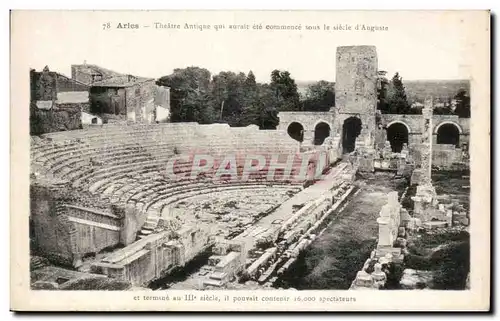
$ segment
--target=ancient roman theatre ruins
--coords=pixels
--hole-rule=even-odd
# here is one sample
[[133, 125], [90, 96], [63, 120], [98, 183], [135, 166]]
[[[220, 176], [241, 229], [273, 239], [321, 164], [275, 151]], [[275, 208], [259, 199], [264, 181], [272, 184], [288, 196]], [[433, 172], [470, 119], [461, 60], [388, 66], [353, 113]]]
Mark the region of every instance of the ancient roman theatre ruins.
[[[256, 126], [234, 128], [224, 124], [201, 125], [196, 123], [118, 124], [101, 124], [83, 129], [49, 133], [31, 137], [30, 212], [30, 228], [33, 251], [51, 261], [84, 274], [121, 280], [143, 287], [182, 269], [194, 259], [208, 257], [202, 267], [183, 284], [189, 288], [223, 287], [233, 282], [252, 280], [262, 285], [271, 284], [293, 264], [299, 253], [309, 245], [325, 227], [324, 221], [342, 208], [359, 188], [356, 184], [356, 172], [391, 171], [410, 178], [418, 186], [413, 219], [418, 218], [418, 224], [437, 224], [451, 220], [445, 209], [438, 208], [429, 214], [433, 192], [429, 182], [430, 165], [445, 168], [468, 161], [462, 149], [469, 141], [469, 120], [449, 115], [397, 115], [376, 113], [378, 66], [376, 48], [372, 46], [337, 47], [336, 66], [336, 107], [327, 112], [281, 112], [277, 130], [261, 130]], [[380, 238], [376, 256], [383, 257], [388, 253], [400, 255], [393, 245], [402, 221], [411, 219], [400, 217], [397, 197], [388, 201], [398, 209], [381, 224], [380, 233], [392, 234], [389, 238]], [[454, 140], [442, 143], [440, 136], [444, 128], [454, 133]], [[389, 133], [391, 128], [401, 139], [391, 147]], [[363, 286], [363, 273], [357, 286]]]

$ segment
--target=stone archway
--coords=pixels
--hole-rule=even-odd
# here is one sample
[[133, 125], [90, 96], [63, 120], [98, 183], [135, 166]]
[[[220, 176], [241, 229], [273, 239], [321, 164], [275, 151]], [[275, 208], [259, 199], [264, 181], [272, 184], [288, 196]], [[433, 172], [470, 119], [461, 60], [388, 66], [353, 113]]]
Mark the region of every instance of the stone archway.
[[330, 132], [331, 130], [330, 125], [324, 122], [320, 122], [315, 126], [314, 135], [314, 145], [322, 145], [325, 139], [330, 136]]
[[460, 138], [460, 129], [456, 124], [452, 123], [445, 123], [440, 125], [439, 125], [437, 129], [436, 128], [437, 134], [437, 144], [447, 144], [454, 145], [459, 148]]
[[401, 122], [393, 122], [388, 125], [386, 129], [387, 133], [387, 139], [391, 145], [392, 151], [397, 153], [401, 152], [404, 143], [408, 144], [409, 133], [408, 126]]
[[356, 139], [361, 132], [362, 127], [362, 123], [360, 119], [356, 117], [350, 117], [345, 120], [344, 121], [342, 129], [342, 139], [343, 153], [349, 153], [354, 151], [355, 147]]
[[302, 142], [304, 137], [304, 129], [303, 125], [297, 122], [293, 122], [288, 126], [287, 131], [290, 137], [297, 141]]

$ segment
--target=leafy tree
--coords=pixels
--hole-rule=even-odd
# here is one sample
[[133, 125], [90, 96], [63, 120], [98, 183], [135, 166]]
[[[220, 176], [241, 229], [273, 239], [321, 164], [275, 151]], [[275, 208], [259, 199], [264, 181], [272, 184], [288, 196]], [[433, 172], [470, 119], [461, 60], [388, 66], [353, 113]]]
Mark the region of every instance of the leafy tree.
[[309, 85], [303, 103], [303, 110], [308, 111], [327, 111], [335, 105], [335, 83], [322, 80], [316, 83]]
[[275, 129], [279, 123], [278, 115], [278, 111], [275, 104], [275, 99], [274, 92], [269, 84], [256, 84], [255, 98], [252, 102], [245, 106], [241, 115], [240, 126], [247, 126], [251, 124], [254, 124], [258, 126], [262, 129]]
[[378, 75], [377, 84], [377, 109], [381, 111], [381, 113], [388, 113], [388, 109], [389, 107], [387, 99], [388, 92], [388, 87], [390, 84], [389, 80], [385, 77], [386, 73], [386, 71], [379, 71]]
[[388, 105], [387, 112], [393, 114], [408, 114], [410, 111], [410, 106], [407, 99], [402, 79], [397, 71], [391, 81], [390, 85], [388, 86], [387, 97], [387, 103]]
[[254, 73], [250, 70], [246, 78], [244, 83], [245, 91], [254, 91], [257, 89], [257, 85], [256, 80]]
[[258, 120], [257, 125], [262, 129], [276, 129], [279, 123], [278, 113], [278, 109], [275, 103], [275, 92], [271, 85], [264, 84], [258, 86], [258, 89], [256, 105], [257, 106], [256, 110], [258, 113]]
[[260, 107], [258, 102], [259, 94], [259, 86], [256, 81], [255, 76], [252, 71], [249, 71], [248, 75], [247, 75], [243, 85], [243, 106], [239, 121], [239, 126], [247, 126], [251, 124], [259, 125], [260, 111]]
[[162, 77], [157, 81], [157, 85], [170, 87], [171, 99], [171, 122], [189, 122], [212, 123], [215, 117], [211, 96], [210, 92], [211, 74], [207, 69], [196, 67], [189, 67], [182, 69], [174, 69], [173, 73], [167, 76]]
[[296, 84], [294, 79], [290, 75], [288, 71], [273, 70], [271, 74], [271, 82], [270, 86], [274, 93], [277, 108], [281, 111], [295, 111], [300, 110], [300, 99]]
[[433, 109], [434, 114], [439, 115], [452, 115], [453, 113], [452, 107], [451, 98], [448, 97], [444, 102], [442, 101], [439, 102], [444, 104], [444, 106], [437, 107]]
[[240, 121], [240, 117], [245, 103], [245, 88], [244, 88], [246, 77], [244, 73], [224, 72], [220, 72], [219, 74], [214, 76], [212, 80], [212, 94], [214, 105], [214, 110], [218, 110], [218, 120], [222, 122], [227, 122], [230, 126], [238, 125]]
[[454, 113], [460, 117], [461, 118], [470, 118], [471, 115], [470, 98], [467, 94], [467, 93], [464, 89], [460, 89], [455, 96], [456, 103], [456, 107], [454, 111]]

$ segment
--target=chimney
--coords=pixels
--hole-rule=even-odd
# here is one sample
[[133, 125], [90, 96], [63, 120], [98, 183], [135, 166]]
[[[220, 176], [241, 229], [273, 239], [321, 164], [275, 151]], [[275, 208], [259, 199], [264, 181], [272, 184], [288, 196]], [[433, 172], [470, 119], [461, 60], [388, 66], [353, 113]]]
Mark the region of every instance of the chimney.
[[86, 66], [87, 64], [86, 60], [85, 59], [83, 65]]

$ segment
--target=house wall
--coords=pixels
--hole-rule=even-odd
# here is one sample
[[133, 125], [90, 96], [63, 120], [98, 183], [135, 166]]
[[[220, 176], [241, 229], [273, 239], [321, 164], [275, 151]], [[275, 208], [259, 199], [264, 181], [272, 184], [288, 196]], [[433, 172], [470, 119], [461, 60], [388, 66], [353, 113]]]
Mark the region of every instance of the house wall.
[[126, 88], [108, 87], [92, 87], [90, 90], [90, 113], [99, 114], [105, 114], [126, 115]]
[[[152, 123], [155, 121], [153, 117], [155, 110], [155, 97], [157, 90], [157, 86], [153, 80], [136, 84], [125, 89], [126, 93], [126, 112], [128, 116], [129, 114], [128, 120], [136, 122]], [[135, 120], [133, 116], [135, 112]]]

